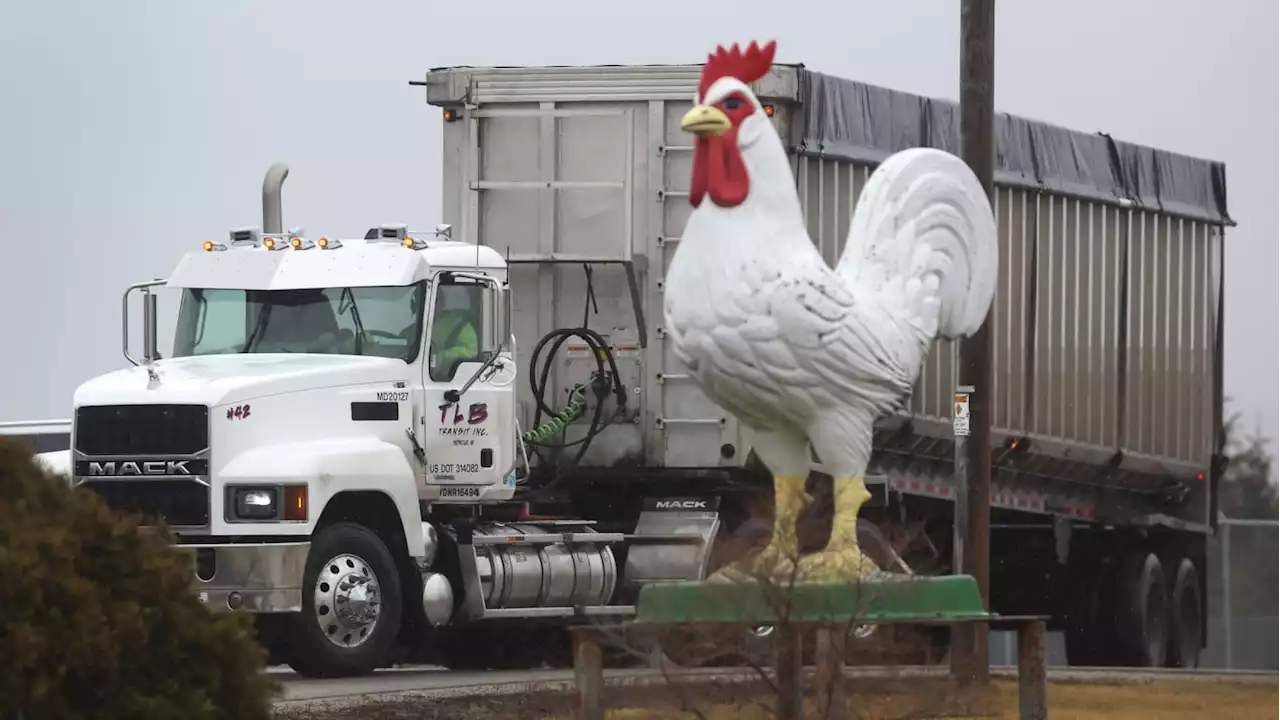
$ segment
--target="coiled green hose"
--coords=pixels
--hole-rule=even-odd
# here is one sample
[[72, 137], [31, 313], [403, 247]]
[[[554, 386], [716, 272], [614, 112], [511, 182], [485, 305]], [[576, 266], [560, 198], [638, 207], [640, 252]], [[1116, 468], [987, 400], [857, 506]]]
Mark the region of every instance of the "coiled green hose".
[[572, 388], [567, 405], [544, 423], [523, 433], [521, 437], [524, 442], [534, 444], [543, 443], [564, 431], [568, 424], [578, 419], [582, 414], [585, 408], [585, 396], [586, 384], [579, 383]]

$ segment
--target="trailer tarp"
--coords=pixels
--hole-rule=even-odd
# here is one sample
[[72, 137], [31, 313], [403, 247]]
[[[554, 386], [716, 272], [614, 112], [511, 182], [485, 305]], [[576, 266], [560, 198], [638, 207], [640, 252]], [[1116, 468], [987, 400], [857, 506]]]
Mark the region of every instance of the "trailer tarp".
[[[1112, 202], [1126, 198], [1142, 208], [1222, 224], [1233, 224], [1227, 211], [1225, 164], [1124, 142], [1102, 133], [1090, 134], [998, 112], [995, 118], [996, 149], [995, 182]], [[930, 98], [800, 69], [800, 98], [806, 109], [800, 154], [877, 163], [892, 153], [910, 147], [929, 146], [960, 154], [958, 104], [944, 99]]]

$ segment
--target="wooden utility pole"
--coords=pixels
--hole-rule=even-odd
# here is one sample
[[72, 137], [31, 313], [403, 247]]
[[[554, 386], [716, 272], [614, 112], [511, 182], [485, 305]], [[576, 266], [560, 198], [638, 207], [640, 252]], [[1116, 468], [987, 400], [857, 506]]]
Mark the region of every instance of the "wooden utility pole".
[[[989, 611], [989, 522], [991, 467], [992, 383], [992, 346], [989, 328], [991, 316], [990, 311], [977, 333], [961, 342], [959, 361], [960, 374], [956, 407], [962, 407], [961, 396], [966, 395], [967, 427], [956, 427], [956, 466], [955, 560], [960, 563], [954, 571], [974, 576], [985, 606]], [[994, 0], [961, 0], [960, 121], [961, 155], [979, 179], [993, 205], [994, 125]], [[952, 674], [971, 679], [987, 679], [990, 665], [987, 627], [974, 624], [952, 628]]]

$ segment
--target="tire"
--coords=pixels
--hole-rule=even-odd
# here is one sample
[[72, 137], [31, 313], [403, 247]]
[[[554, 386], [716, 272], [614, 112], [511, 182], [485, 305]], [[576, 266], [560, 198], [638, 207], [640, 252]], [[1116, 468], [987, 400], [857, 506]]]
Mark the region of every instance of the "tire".
[[1115, 603], [1116, 633], [1119, 643], [1121, 664], [1136, 667], [1163, 667], [1166, 661], [1168, 645], [1169, 612], [1168, 591], [1161, 563], [1155, 554], [1139, 551], [1127, 555], [1122, 562], [1117, 576]]
[[1167, 665], [1176, 668], [1197, 668], [1203, 644], [1202, 597], [1199, 577], [1194, 563], [1189, 558], [1182, 558], [1177, 565], [1170, 600]]
[[403, 613], [403, 599], [399, 572], [393, 556], [379, 537], [366, 527], [354, 523], [340, 522], [322, 527], [313, 538], [304, 575], [302, 612], [288, 617], [288, 664], [302, 676], [320, 678], [361, 676], [387, 665], [398, 634]]

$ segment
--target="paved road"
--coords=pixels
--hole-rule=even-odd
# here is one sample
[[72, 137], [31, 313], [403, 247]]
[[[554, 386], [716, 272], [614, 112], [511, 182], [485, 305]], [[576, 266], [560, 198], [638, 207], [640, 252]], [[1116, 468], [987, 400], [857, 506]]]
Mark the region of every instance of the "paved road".
[[460, 688], [487, 688], [492, 686], [537, 684], [572, 680], [572, 671], [552, 670], [490, 671], [453, 671], [435, 666], [411, 666], [379, 671], [368, 677], [344, 679], [313, 679], [303, 678], [285, 668], [272, 668], [267, 671], [281, 681], [284, 690], [282, 701], [312, 701], [357, 696], [445, 690]]
[[[363, 678], [321, 680], [301, 678], [284, 667], [271, 668], [267, 671], [281, 681], [284, 691], [281, 701], [285, 703], [303, 703], [374, 696], [456, 694], [518, 692], [536, 688], [547, 689], [572, 683], [572, 670], [454, 671], [435, 666], [408, 666], [380, 671]], [[1191, 672], [1171, 670], [1119, 670], [1112, 668], [1050, 668], [1050, 679], [1097, 679], [1141, 681], [1179, 677], [1193, 677], [1198, 679], [1276, 682], [1280, 677], [1276, 672]], [[895, 668], [865, 667], [849, 668], [849, 675], [895, 675], [908, 677], [931, 676], [946, 673], [946, 667], [903, 666]], [[754, 676], [754, 671], [726, 668], [676, 671], [680, 679], [713, 678], [724, 680], [748, 679]], [[661, 677], [661, 671], [644, 669], [606, 671], [606, 678], [616, 681], [629, 680], [643, 682]], [[998, 676], [1016, 676], [1016, 667], [996, 667], [993, 672]]]

